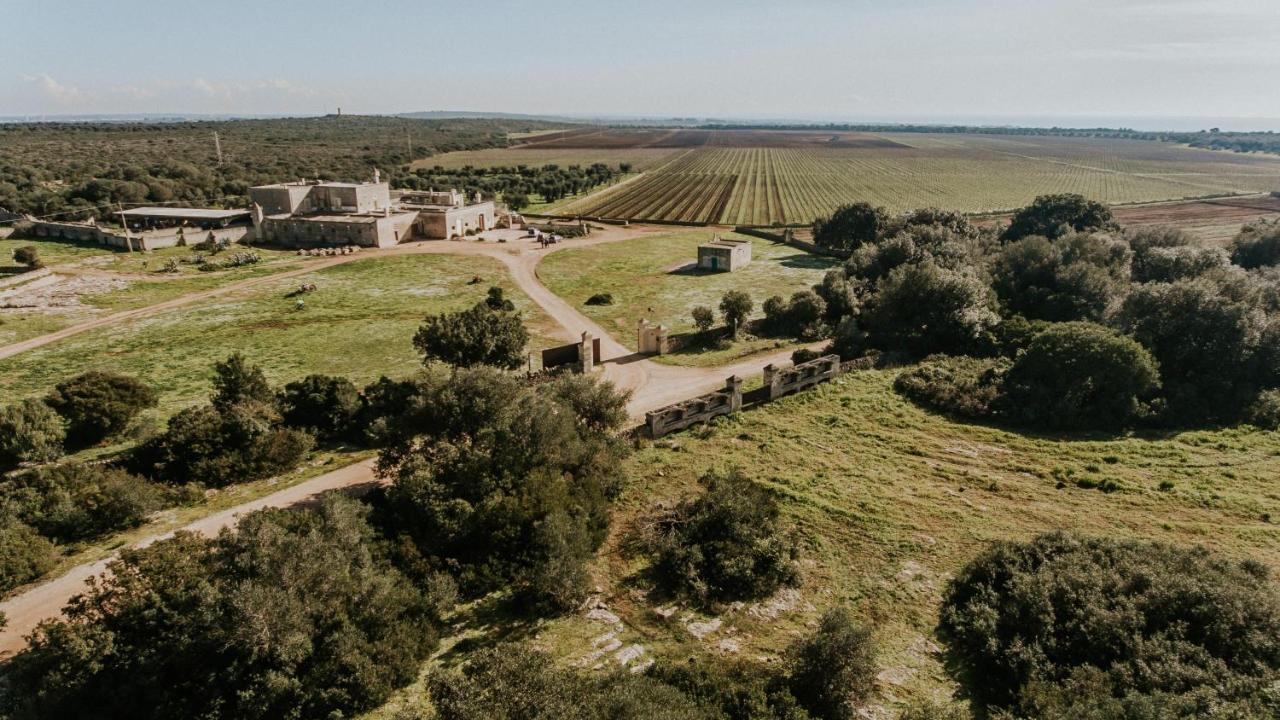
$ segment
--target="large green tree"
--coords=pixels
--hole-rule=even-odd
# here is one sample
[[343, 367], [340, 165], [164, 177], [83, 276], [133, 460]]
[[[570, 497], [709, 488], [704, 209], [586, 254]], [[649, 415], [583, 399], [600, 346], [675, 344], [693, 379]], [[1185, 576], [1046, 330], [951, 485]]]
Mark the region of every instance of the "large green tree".
[[1109, 207], [1102, 203], [1087, 199], [1080, 194], [1067, 194], [1040, 195], [1031, 204], [1017, 211], [1002, 235], [1003, 240], [1010, 241], [1034, 235], [1052, 238], [1074, 231], [1079, 232], [1114, 230], [1118, 228]]
[[518, 369], [525, 361], [525, 349], [529, 336], [518, 313], [482, 302], [467, 310], [428, 316], [413, 338], [414, 345], [422, 354], [425, 362], [440, 361], [456, 367], [466, 368], [485, 365], [506, 369]]
[[60, 458], [64, 451], [65, 427], [62, 418], [45, 403], [35, 399], [28, 399], [0, 408], [0, 469], [11, 468], [23, 462], [44, 462]]
[[90, 371], [58, 384], [45, 401], [68, 422], [68, 441], [75, 444], [92, 444], [117, 435], [125, 430], [133, 419], [146, 408], [154, 407], [159, 400], [155, 391], [134, 377], [112, 372]]

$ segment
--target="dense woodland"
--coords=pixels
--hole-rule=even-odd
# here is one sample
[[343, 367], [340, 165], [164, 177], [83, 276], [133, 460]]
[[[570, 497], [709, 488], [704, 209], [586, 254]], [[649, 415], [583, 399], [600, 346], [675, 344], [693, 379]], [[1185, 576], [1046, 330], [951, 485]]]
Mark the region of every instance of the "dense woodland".
[[[118, 203], [178, 203], [216, 207], [245, 206], [249, 186], [300, 178], [347, 180], [368, 178], [376, 167], [393, 186], [416, 187], [417, 177], [407, 169], [412, 160], [452, 151], [507, 146], [508, 134], [553, 127], [546, 123], [521, 120], [419, 120], [393, 117], [331, 116], [318, 118], [186, 122], [180, 123], [41, 123], [0, 125], [0, 209], [41, 216], [72, 211], [63, 217], [87, 217], [93, 207]], [[217, 132], [224, 161], [219, 165], [213, 133]]]

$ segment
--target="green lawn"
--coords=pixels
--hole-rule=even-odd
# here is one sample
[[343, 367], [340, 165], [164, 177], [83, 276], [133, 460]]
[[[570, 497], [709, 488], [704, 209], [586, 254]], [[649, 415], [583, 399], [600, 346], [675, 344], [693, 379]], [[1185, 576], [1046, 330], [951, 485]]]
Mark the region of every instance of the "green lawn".
[[[873, 703], [893, 708], [926, 696], [945, 700], [955, 689], [937, 652], [936, 613], [949, 576], [994, 540], [1027, 538], [1056, 529], [1211, 547], [1237, 558], [1254, 558], [1280, 571], [1280, 434], [1246, 428], [1122, 436], [1039, 436], [952, 421], [911, 404], [891, 390], [897, 370], [852, 372], [827, 385], [641, 446], [623, 465], [629, 483], [615, 509], [610, 535], [592, 568], [592, 582], [625, 628], [616, 635], [623, 647], [638, 644], [657, 662], [680, 662], [691, 655], [772, 659], [827, 608], [843, 602], [874, 628], [885, 678]], [[627, 553], [627, 537], [657, 507], [701, 491], [696, 479], [709, 471], [726, 472], [734, 467], [775, 491], [801, 539], [803, 583], [796, 591], [768, 602], [718, 608], [708, 614], [657, 596], [642, 575], [647, 560]], [[528, 638], [569, 665], [580, 665], [608, 626], [576, 614], [527, 626], [517, 619], [495, 620], [491, 601], [462, 608], [452, 628], [463, 635], [446, 639], [444, 655], [429, 666], [458, 660], [446, 650], [455, 643], [485, 645], [500, 637]], [[369, 717], [389, 720], [402, 700], [424, 692], [420, 682], [399, 693], [389, 706]], [[724, 624], [700, 640], [685, 622], [713, 619]], [[1110, 493], [1079, 486], [1078, 482], [1115, 478], [1121, 489]], [[654, 611], [675, 604], [677, 612], [666, 620]]]
[[54, 266], [96, 256], [106, 256], [114, 253], [114, 249], [96, 244], [84, 244], [24, 237], [11, 237], [0, 240], [0, 277], [26, 270], [13, 261], [13, 253], [17, 248], [29, 246], [36, 247], [41, 261], [48, 266]]
[[[835, 260], [807, 253], [785, 245], [731, 233], [721, 233], [725, 237], [753, 241], [753, 262], [745, 268], [731, 273], [700, 272], [694, 269], [698, 245], [712, 239], [714, 231], [698, 229], [653, 235], [622, 242], [577, 248], [554, 253], [539, 265], [538, 275], [548, 287], [610, 331], [623, 345], [636, 350], [636, 325], [642, 317], [667, 325], [675, 337], [693, 332], [691, 310], [701, 304], [717, 311], [721, 296], [731, 288], [748, 292], [756, 305], [754, 317], [762, 317], [760, 307], [770, 295], [788, 296], [820, 282], [826, 271], [838, 264]], [[791, 342], [774, 338], [747, 338], [724, 349], [700, 350], [692, 342], [690, 348], [662, 357], [661, 361], [687, 365], [716, 365], [766, 349], [790, 346]], [[585, 300], [596, 293], [612, 294], [614, 305], [587, 306]]]
[[[61, 380], [89, 369], [112, 369], [139, 376], [161, 393], [160, 418], [207, 395], [212, 363], [238, 350], [263, 369], [274, 383], [286, 382], [314, 372], [346, 375], [359, 384], [384, 374], [404, 376], [420, 366], [410, 340], [425, 314], [466, 307], [482, 299], [490, 284], [500, 285], [531, 321], [532, 350], [552, 344], [542, 339], [555, 331], [547, 319], [508, 281], [502, 265], [489, 258], [415, 255], [392, 258], [372, 258], [326, 268], [304, 276], [270, 281], [249, 290], [99, 330], [94, 330], [0, 361], [0, 392], [9, 398], [43, 394]], [[318, 291], [304, 295], [305, 309], [295, 310], [296, 299], [285, 297], [301, 283], [316, 283]], [[470, 284], [477, 275], [483, 282]]]

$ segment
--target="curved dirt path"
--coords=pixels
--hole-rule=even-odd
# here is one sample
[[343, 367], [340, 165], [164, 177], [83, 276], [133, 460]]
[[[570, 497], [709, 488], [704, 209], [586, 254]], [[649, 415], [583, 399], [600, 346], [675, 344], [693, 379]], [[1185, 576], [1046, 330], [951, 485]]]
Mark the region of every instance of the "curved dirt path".
[[[143, 309], [117, 314], [0, 349], [0, 359], [31, 347], [5, 352], [22, 344], [37, 347], [86, 330], [126, 321], [283, 277], [289, 277], [354, 260], [398, 254], [473, 254], [496, 258], [505, 265], [517, 286], [562, 327], [565, 338], [573, 340], [586, 331], [601, 339], [602, 376], [632, 394], [627, 409], [632, 420], [641, 421], [646, 412], [721, 387], [729, 376], [755, 374], [766, 364], [790, 361], [791, 350], [758, 355], [724, 366], [696, 368], [665, 365], [640, 358], [564, 300], [550, 291], [537, 277], [536, 267], [546, 255], [563, 249], [626, 240], [647, 232], [642, 228], [611, 228], [589, 239], [555, 246], [546, 250], [536, 249], [532, 243], [451, 243], [438, 241], [407, 244], [390, 250], [335, 257], [307, 264], [305, 268], [276, 274], [190, 295]], [[9, 622], [0, 633], [0, 656], [9, 656], [25, 647], [27, 637], [41, 621], [57, 617], [68, 600], [85, 589], [87, 579], [104, 573], [113, 556], [75, 567], [64, 574], [1, 602], [0, 608]], [[179, 529], [211, 536], [237, 523], [239, 515], [265, 508], [302, 504], [330, 491], [378, 483], [373, 460], [366, 460], [326, 473], [280, 491], [194, 521]], [[142, 547], [174, 535], [174, 531], [149, 536], [132, 547]]]

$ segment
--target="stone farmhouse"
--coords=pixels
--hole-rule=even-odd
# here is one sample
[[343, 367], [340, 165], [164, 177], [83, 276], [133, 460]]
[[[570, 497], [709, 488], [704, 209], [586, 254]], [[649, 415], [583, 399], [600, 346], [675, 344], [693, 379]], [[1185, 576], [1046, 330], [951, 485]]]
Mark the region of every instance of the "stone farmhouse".
[[401, 193], [398, 199], [401, 208], [418, 212], [416, 227], [419, 237], [431, 239], [450, 239], [463, 237], [470, 232], [483, 232], [496, 227], [496, 209], [493, 201], [484, 201], [477, 192], [472, 202], [468, 203], [464, 195], [456, 190], [419, 192], [408, 191]]
[[735, 271], [749, 264], [752, 258], [752, 245], [750, 241], [746, 240], [722, 239], [717, 235], [712, 241], [698, 246], [698, 252], [697, 265], [699, 269], [715, 271]]

